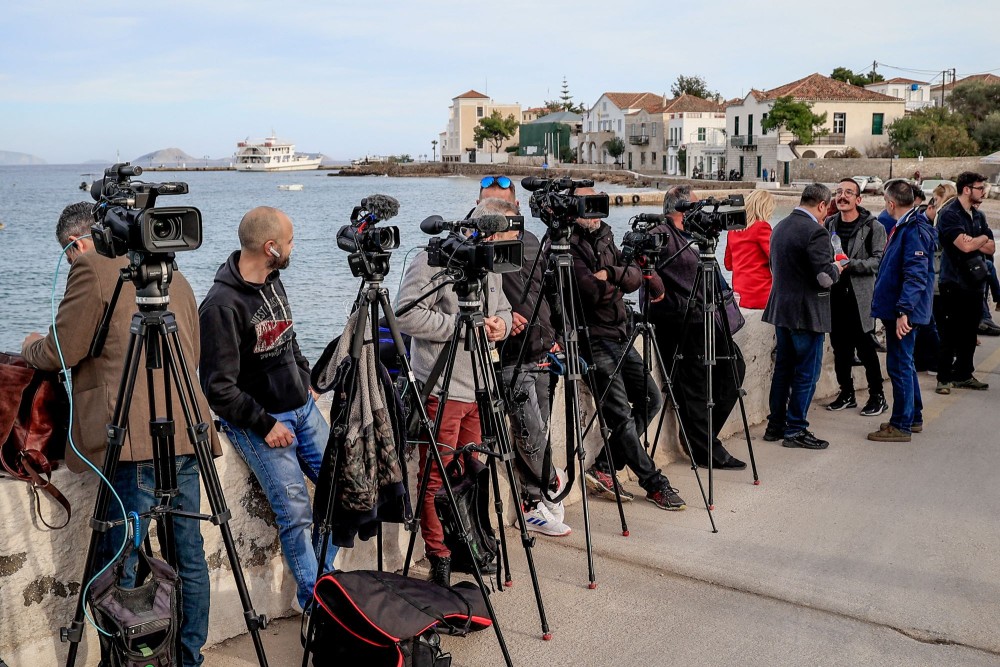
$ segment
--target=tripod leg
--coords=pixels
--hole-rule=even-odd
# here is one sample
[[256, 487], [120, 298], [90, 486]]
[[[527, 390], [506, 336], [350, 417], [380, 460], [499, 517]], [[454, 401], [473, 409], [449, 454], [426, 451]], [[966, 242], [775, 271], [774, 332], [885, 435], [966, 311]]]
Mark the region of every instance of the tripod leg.
[[496, 580], [498, 587], [512, 587], [513, 583], [510, 568], [510, 562], [507, 542], [505, 534], [505, 523], [503, 513], [503, 505], [498, 474], [495, 463], [491, 456], [488, 463], [489, 467], [494, 498], [494, 511], [497, 521], [497, 528], [500, 547], [500, 562], [497, 569]]

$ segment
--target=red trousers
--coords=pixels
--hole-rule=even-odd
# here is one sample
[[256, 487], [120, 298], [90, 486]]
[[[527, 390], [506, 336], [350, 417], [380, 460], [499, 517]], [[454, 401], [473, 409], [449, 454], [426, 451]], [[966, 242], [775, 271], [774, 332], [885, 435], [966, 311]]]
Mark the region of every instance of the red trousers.
[[[473, 442], [477, 444], [481, 442], [481, 431], [479, 414], [477, 404], [448, 400], [445, 405], [442, 421], [437, 436], [437, 442], [445, 446], [439, 446], [442, 462], [447, 466], [454, 456], [453, 448]], [[445, 546], [443, 528], [435, 510], [434, 495], [442, 486], [442, 476], [440, 468], [432, 461], [426, 496], [421, 499], [421, 534], [424, 540], [426, 554], [441, 557], [449, 557], [452, 552]], [[437, 417], [438, 399], [433, 396], [428, 398], [427, 409], [429, 416], [432, 420]], [[422, 443], [419, 447], [421, 473], [423, 472], [428, 452], [428, 446]]]

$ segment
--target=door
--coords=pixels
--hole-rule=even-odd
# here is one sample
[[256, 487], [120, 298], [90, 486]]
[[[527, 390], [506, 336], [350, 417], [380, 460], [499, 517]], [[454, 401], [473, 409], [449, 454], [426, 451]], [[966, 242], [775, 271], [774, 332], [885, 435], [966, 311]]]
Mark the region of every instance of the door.
[[631, 170], [632, 168], [632, 154], [630, 151], [628, 154], [628, 169]]

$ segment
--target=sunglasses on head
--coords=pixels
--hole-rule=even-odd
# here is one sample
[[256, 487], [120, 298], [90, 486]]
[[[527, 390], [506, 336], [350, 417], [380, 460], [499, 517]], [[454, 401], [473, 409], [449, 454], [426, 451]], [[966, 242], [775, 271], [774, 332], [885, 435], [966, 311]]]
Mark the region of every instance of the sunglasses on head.
[[513, 184], [510, 178], [506, 176], [486, 176], [480, 181], [481, 189], [485, 189], [496, 186], [502, 189], [508, 189], [513, 187]]

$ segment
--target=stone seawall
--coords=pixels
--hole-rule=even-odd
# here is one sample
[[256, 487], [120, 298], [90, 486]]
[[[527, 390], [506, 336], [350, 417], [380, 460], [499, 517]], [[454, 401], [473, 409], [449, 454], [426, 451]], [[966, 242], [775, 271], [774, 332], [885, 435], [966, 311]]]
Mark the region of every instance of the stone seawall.
[[[836, 181], [841, 178], [863, 175], [871, 175], [878, 176], [884, 180], [889, 180], [890, 162], [889, 158], [803, 158], [791, 162], [791, 176], [793, 181], [806, 181], [827, 183]], [[964, 171], [974, 171], [985, 174], [989, 179], [1000, 171], [1000, 166], [981, 164], [982, 157], [957, 157], [953, 158], [924, 158], [921, 162], [916, 158], [892, 159], [892, 173], [895, 178], [912, 178], [915, 172], [919, 171], [923, 179], [942, 179], [954, 180], [958, 174]]]
[[[47, 531], [36, 518], [29, 488], [21, 482], [0, 478], [0, 656], [12, 665], [53, 665], [65, 659], [66, 645], [58, 640], [59, 627], [70, 622], [81, 586], [82, 569], [90, 535], [88, 524], [97, 483], [93, 475], [75, 475], [62, 468], [52, 478], [73, 505], [74, 515], [69, 527], [59, 531]], [[224, 455], [216, 461], [224, 492], [234, 517], [230, 523], [256, 611], [272, 617], [288, 614], [294, 594], [294, 582], [282, 562], [273, 514], [250, 472], [228, 443], [224, 443]], [[747, 326], [735, 336], [747, 363], [745, 407], [750, 425], [758, 424], [766, 418], [774, 342], [773, 327], [760, 321], [761, 311], [746, 311]], [[207, 523], [202, 528], [210, 570], [212, 596], [209, 646], [246, 631], [242, 611], [218, 529]], [[682, 460], [672, 416], [668, 409], [667, 423], [656, 451], [657, 464], [662, 466]], [[347, 569], [371, 568], [376, 563], [374, 541], [340, 553], [337, 566]], [[401, 529], [385, 530], [386, 568], [397, 570], [402, 564], [409, 534]], [[559, 465], [564, 459], [565, 420], [561, 386], [552, 411], [554, 458]], [[816, 397], [828, 397], [836, 391], [831, 355], [828, 350]], [[99, 655], [94, 630], [88, 627], [78, 664], [96, 664]], [[589, 461], [598, 451], [600, 439], [595, 426], [585, 441]], [[738, 409], [723, 429], [723, 437], [740, 431], [741, 423]], [[584, 424], [595, 414], [592, 400], [587, 396], [582, 402]], [[415, 462], [409, 461], [411, 493], [416, 493], [417, 472]], [[735, 456], [745, 459], [746, 445], [736, 441], [730, 448]], [[58, 512], [43, 498], [42, 510], [48, 518]], [[681, 493], [694, 505], [696, 489], [681, 489]], [[580, 491], [574, 488], [566, 502], [579, 502]], [[592, 505], [593, 511], [606, 511], [602, 505]], [[754, 446], [774, 446], [757, 440]], [[203, 511], [207, 512], [207, 500], [203, 497]], [[415, 553], [422, 554], [422, 544]]]

